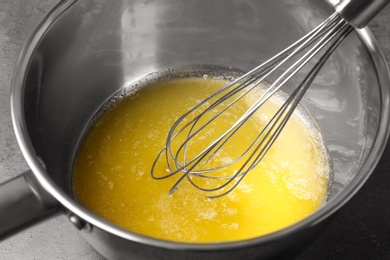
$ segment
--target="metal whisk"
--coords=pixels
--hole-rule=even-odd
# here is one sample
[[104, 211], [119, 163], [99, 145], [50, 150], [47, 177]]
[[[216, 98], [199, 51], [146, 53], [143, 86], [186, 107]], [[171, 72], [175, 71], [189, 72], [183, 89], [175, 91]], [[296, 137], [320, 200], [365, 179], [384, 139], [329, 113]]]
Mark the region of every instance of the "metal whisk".
[[[260, 163], [282, 131], [298, 104], [328, 58], [337, 47], [353, 29], [364, 27], [390, 0], [343, 0], [336, 5], [336, 12], [313, 30], [293, 44], [267, 61], [235, 80], [201, 102], [183, 115], [174, 123], [167, 136], [166, 145], [157, 156], [152, 167], [151, 172], [153, 178], [159, 180], [178, 175], [177, 180], [169, 192], [173, 193], [181, 182], [186, 179], [197, 189], [211, 193], [209, 197], [214, 198], [223, 196], [235, 189], [249, 172]], [[232, 141], [234, 137], [256, 114], [261, 107], [285, 85], [302, 70], [306, 71], [302, 81], [295, 88], [291, 94], [272, 117], [252, 140], [245, 150], [241, 151], [232, 158], [215, 163], [215, 157], [224, 152], [224, 148]], [[204, 141], [203, 135], [210, 135], [214, 130], [214, 124], [231, 109], [235, 110], [239, 101], [265, 85], [267, 86], [262, 93], [237, 120], [231, 120], [231, 124], [221, 133], [214, 133], [215, 137], [210, 141]], [[165, 173], [156, 172], [156, 165], [164, 155], [168, 169]], [[267, 84], [267, 79], [282, 69], [283, 71], [271, 84]], [[194, 143], [203, 144], [195, 153], [191, 152], [191, 148]], [[312, 65], [309, 69], [305, 66]]]

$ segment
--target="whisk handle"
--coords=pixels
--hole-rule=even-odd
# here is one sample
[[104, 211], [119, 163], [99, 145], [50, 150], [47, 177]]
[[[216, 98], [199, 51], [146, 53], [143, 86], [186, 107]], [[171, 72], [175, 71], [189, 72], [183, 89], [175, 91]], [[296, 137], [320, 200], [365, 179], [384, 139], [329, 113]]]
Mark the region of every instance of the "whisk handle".
[[353, 26], [356, 28], [362, 28], [368, 24], [390, 1], [390, 0], [341, 0], [335, 7], [336, 12], [337, 12], [346, 20]]

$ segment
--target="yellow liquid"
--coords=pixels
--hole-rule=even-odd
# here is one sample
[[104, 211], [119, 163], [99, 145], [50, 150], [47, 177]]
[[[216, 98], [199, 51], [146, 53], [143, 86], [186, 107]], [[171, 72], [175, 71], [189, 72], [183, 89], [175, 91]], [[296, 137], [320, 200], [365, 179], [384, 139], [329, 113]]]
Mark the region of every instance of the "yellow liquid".
[[[330, 169], [328, 159], [319, 134], [309, 129], [297, 116], [293, 116], [262, 162], [247, 175], [237, 188], [227, 195], [216, 199], [208, 199], [205, 194], [191, 186], [188, 181], [183, 181], [172, 195], [168, 195], [168, 191], [177, 180], [176, 176], [163, 180], [153, 180], [150, 173], [153, 162], [164, 145], [168, 131], [176, 119], [195, 104], [226, 84], [226, 81], [200, 78], [189, 78], [162, 82], [141, 89], [135, 94], [125, 98], [103, 113], [86, 136], [81, 146], [75, 162], [73, 174], [73, 186], [75, 197], [90, 210], [110, 221], [124, 228], [144, 235], [168, 240], [190, 242], [209, 242], [232, 241], [256, 237], [284, 228], [306, 217], [323, 204], [326, 199]], [[242, 138], [258, 132], [258, 122], [248, 124]], [[155, 171], [166, 174], [166, 167], [163, 163], [158, 165]], [[273, 101], [264, 113], [270, 113], [278, 103]], [[237, 141], [232, 147], [238, 149], [247, 143]]]

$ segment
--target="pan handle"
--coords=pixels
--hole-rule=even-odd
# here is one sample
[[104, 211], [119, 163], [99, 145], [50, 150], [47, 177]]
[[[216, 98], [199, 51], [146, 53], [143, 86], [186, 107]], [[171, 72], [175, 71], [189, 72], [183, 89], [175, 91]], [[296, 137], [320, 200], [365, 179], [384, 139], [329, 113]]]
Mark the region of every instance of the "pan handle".
[[20, 175], [0, 185], [0, 241], [23, 229], [59, 212], [58, 202], [45, 190], [40, 186], [31, 171], [26, 171]]

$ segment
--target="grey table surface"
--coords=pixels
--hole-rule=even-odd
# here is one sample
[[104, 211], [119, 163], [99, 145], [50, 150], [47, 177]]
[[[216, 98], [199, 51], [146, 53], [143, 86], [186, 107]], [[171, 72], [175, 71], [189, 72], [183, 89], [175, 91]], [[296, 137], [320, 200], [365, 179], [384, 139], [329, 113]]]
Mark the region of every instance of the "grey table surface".
[[[28, 169], [28, 165], [23, 158], [15, 138], [11, 120], [9, 95], [12, 75], [18, 55], [25, 40], [46, 13], [57, 1], [53, 0], [0, 0], [0, 183]], [[366, 191], [360, 192], [357, 199], [347, 205], [346, 209], [337, 216], [330, 227], [330, 231], [318, 239], [299, 259], [349, 259], [353, 258], [362, 259], [390, 259], [390, 228], [389, 223], [390, 215], [388, 205], [385, 211], [378, 211], [377, 215], [369, 217], [372, 223], [365, 225], [365, 214], [358, 214], [363, 210], [359, 205], [361, 200], [367, 203], [378, 203], [372, 207], [382, 207], [380, 199], [384, 200], [389, 206], [388, 199], [390, 194], [385, 188], [376, 196], [371, 193], [376, 192], [374, 188], [366, 188]], [[66, 216], [59, 215], [21, 232], [4, 241], [0, 242], [0, 260], [8, 259], [102, 259], [79, 235], [76, 230], [69, 222]], [[387, 60], [390, 61], [390, 5], [370, 23], [370, 28], [382, 49]], [[348, 232], [351, 228], [346, 227], [341, 231], [337, 226], [346, 215], [355, 219], [356, 223], [362, 224], [353, 228], [352, 242], [345, 241], [343, 235], [336, 232]], [[380, 182], [385, 173], [390, 169], [387, 156], [390, 152], [385, 152], [380, 163], [384, 169], [374, 171], [372, 178], [378, 178]], [[364, 244], [363, 249], [350, 243], [360, 243]], [[376, 202], [372, 200], [367, 202], [374, 195]], [[388, 143], [386, 151], [390, 151]], [[390, 182], [384, 185], [390, 187]], [[371, 230], [368, 234], [365, 229]], [[367, 253], [363, 250], [373, 251]], [[386, 181], [390, 181], [388, 177]]]

